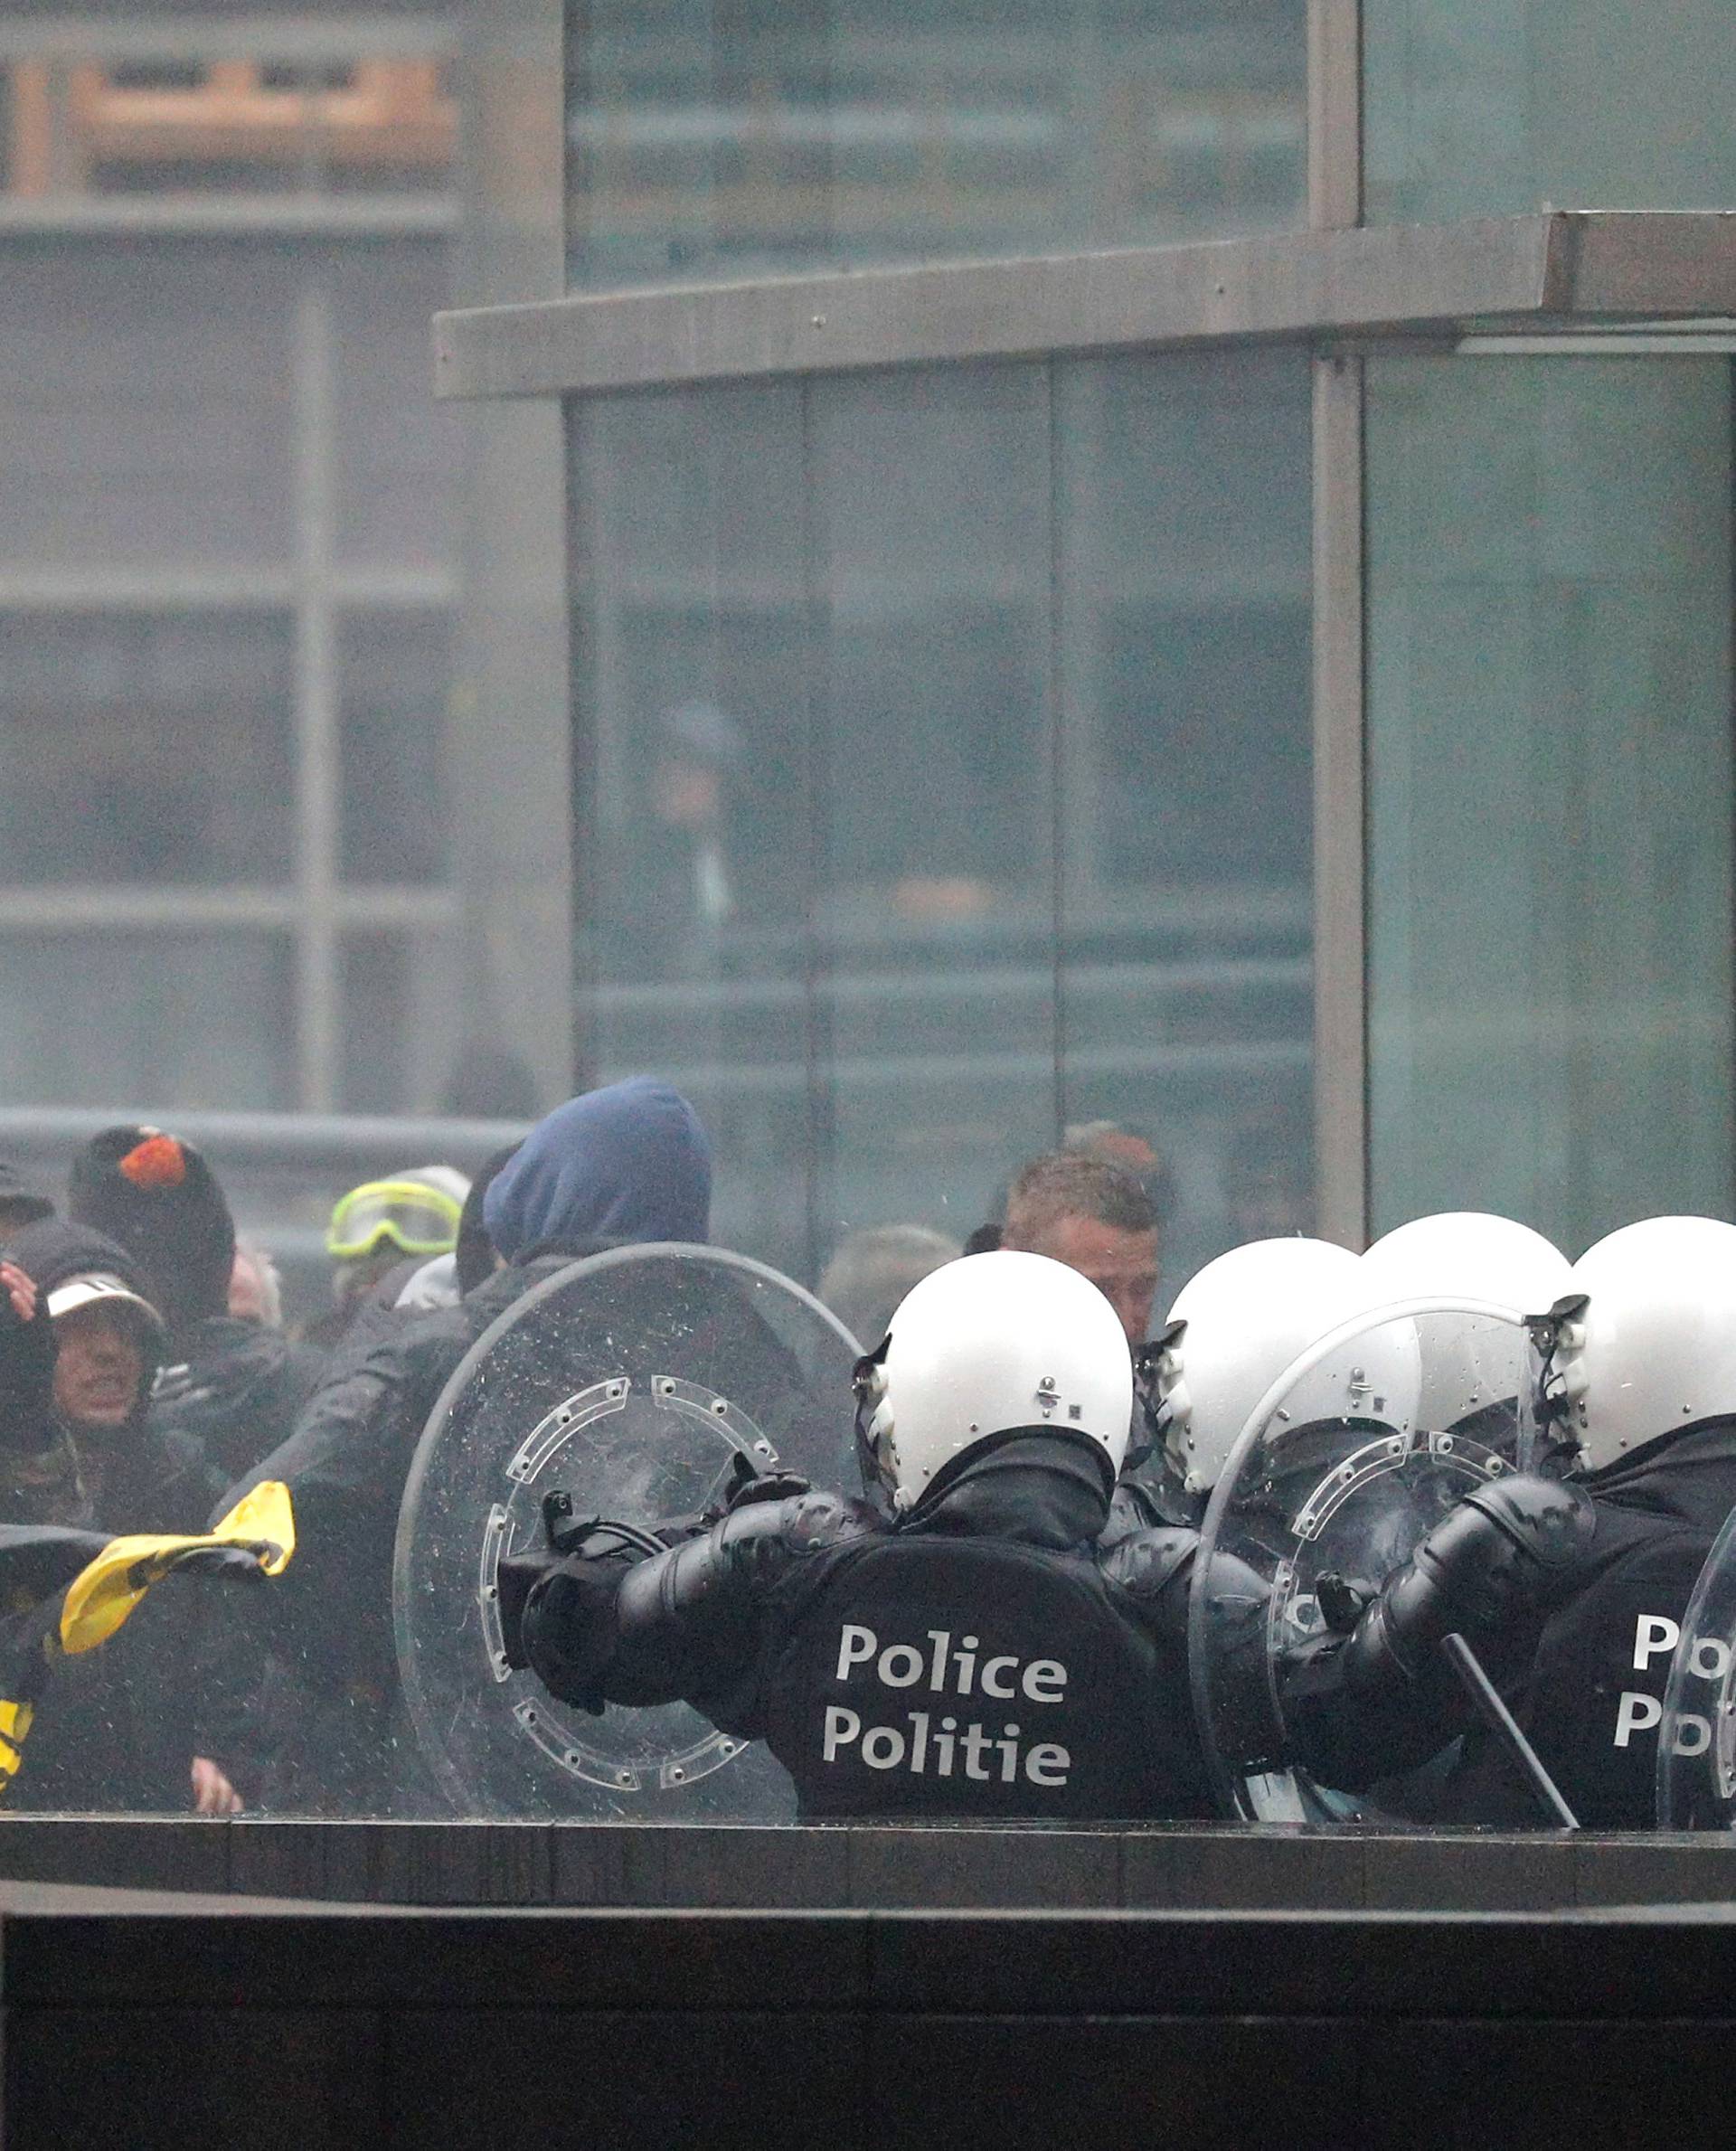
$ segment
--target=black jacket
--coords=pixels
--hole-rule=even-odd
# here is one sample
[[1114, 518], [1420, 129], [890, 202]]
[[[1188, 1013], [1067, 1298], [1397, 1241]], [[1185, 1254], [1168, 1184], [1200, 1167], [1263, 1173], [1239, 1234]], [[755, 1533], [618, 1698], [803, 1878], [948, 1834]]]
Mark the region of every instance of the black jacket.
[[523, 1641], [532, 1666], [557, 1695], [580, 1703], [691, 1701], [724, 1731], [763, 1740], [794, 1778], [806, 1816], [1203, 1817], [1212, 1811], [1190, 1710], [1185, 1662], [1186, 1585], [1196, 1540], [1191, 1532], [1150, 1530], [1099, 1546], [1110, 1499], [1098, 1457], [1080, 1441], [1035, 1430], [982, 1444], [939, 1474], [916, 1509], [892, 1524], [862, 1504], [819, 1493], [738, 1509], [704, 1536], [630, 1568], [579, 1555], [538, 1582], [524, 1609]]
[[287, 1439], [323, 1368], [323, 1356], [310, 1348], [290, 1344], [279, 1332], [224, 1316], [199, 1321], [177, 1344], [171, 1360], [160, 1368], [153, 1386], [148, 1419], [155, 1434], [192, 1437], [201, 1444], [225, 1485], [239, 1478]]
[[[184, 1812], [190, 1805], [189, 1766], [193, 1756], [220, 1748], [238, 1712], [241, 1668], [229, 1654], [219, 1599], [231, 1596], [183, 1590], [153, 1593], [119, 1635], [98, 1651], [61, 1662], [6, 1804], [10, 1811]], [[35, 1457], [9, 1456], [0, 1467], [0, 1522], [63, 1524], [106, 1533], [201, 1530], [214, 1483], [195, 1442], [157, 1436], [137, 1423], [103, 1444], [99, 1458], [61, 1434], [52, 1448]]]
[[[1641, 1622], [1679, 1623], [1713, 1540], [1736, 1503], [1736, 1420], [1704, 1422], [1581, 1482], [1592, 1497], [1595, 1528], [1578, 1560], [1556, 1575], [1532, 1612], [1495, 1633], [1466, 1633], [1581, 1825], [1608, 1830], [1654, 1827], [1657, 1715], [1670, 1666], [1670, 1653], [1650, 1646], [1665, 1630]], [[1430, 1664], [1410, 1692], [1371, 1713], [1335, 1693], [1329, 1653], [1288, 1700], [1290, 1720], [1307, 1749], [1307, 1759], [1326, 1781], [1357, 1790], [1382, 1776], [1417, 1767], [1462, 1733], [1458, 1759], [1446, 1776], [1439, 1821], [1529, 1826], [1547, 1819], [1504, 1746], [1472, 1712], [1445, 1664]]]
[[222, 1498], [221, 1511], [261, 1480], [282, 1480], [290, 1489], [298, 1528], [297, 1558], [258, 1612], [268, 1700], [259, 1726], [231, 1773], [262, 1807], [351, 1815], [438, 1812], [443, 1807], [420, 1768], [399, 1697], [392, 1631], [392, 1571], [400, 1504], [418, 1442], [446, 1383], [471, 1346], [500, 1313], [574, 1257], [561, 1251], [495, 1273], [458, 1304], [398, 1325], [358, 1353], [344, 1354], [311, 1398], [290, 1436]]

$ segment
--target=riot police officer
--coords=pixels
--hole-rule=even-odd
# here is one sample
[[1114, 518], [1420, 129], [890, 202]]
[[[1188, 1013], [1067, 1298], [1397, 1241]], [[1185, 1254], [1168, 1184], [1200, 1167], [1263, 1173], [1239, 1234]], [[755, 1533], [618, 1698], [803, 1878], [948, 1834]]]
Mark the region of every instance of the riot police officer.
[[499, 1576], [506, 1653], [563, 1700], [586, 1708], [688, 1700], [726, 1731], [762, 1739], [792, 1777], [806, 1816], [1193, 1817], [1212, 1812], [1188, 1700], [1184, 1643], [1186, 1581], [1196, 1541], [1188, 1530], [1146, 1530], [1099, 1546], [1132, 1409], [1129, 1354], [1113, 1307], [1089, 1280], [1046, 1257], [997, 1250], [944, 1265], [901, 1301], [882, 1345], [857, 1364], [858, 1440], [872, 1502], [813, 1492], [738, 1506], [706, 1533], [654, 1556], [600, 1523], [550, 1551], [503, 1560]]
[[1672, 1641], [1709, 1548], [1736, 1501], [1736, 1226], [1700, 1218], [1656, 1218], [1615, 1231], [1580, 1258], [1552, 1313], [1545, 1375], [1545, 1408], [1553, 1413], [1571, 1474], [1565, 1482], [1527, 1473], [1478, 1488], [1435, 1527], [1367, 1605], [1340, 1600], [1337, 1634], [1295, 1652], [1283, 1672], [1287, 1722], [1307, 1767], [1353, 1787], [1420, 1760], [1461, 1731], [1464, 1744], [1450, 1782], [1446, 1819], [1523, 1825], [1542, 1819], [1536, 1798], [1509, 1748], [1477, 1721], [1439, 1646], [1455, 1630], [1470, 1641], [1580, 1823], [1592, 1827], [1646, 1828], [1653, 1822], [1656, 1738]]
[[1309, 1237], [1254, 1241], [1226, 1251], [1195, 1273], [1175, 1298], [1157, 1335], [1137, 1358], [1137, 1382], [1146, 1442], [1125, 1467], [1114, 1500], [1110, 1533], [1153, 1524], [1195, 1523], [1250, 1416], [1271, 1384], [1303, 1350], [1360, 1305], [1358, 1259], [1341, 1247]]

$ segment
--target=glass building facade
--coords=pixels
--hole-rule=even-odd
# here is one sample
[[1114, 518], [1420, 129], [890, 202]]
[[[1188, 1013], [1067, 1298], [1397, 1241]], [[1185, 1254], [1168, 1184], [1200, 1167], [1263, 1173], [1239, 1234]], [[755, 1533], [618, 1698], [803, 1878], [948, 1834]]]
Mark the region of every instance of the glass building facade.
[[914, 1221], [963, 1236], [992, 1212], [1009, 1175], [1071, 1125], [1110, 1118], [1156, 1141], [1174, 1174], [1170, 1265], [1189, 1266], [1240, 1233], [1236, 1205], [1282, 1194], [1288, 1225], [1306, 1222], [1309, 1060], [1308, 377], [1294, 354], [1250, 353], [1231, 360], [1042, 361], [599, 401], [577, 413], [571, 439], [587, 566], [575, 593], [575, 688], [594, 778], [584, 831], [592, 1066], [601, 1077], [663, 1068], [692, 1095], [724, 1152], [722, 1237], [810, 1278], [853, 1228]]
[[[580, 837], [582, 1046], [593, 1074], [668, 1068], [697, 1102], [722, 1150], [720, 1235], [812, 1280], [853, 1229], [917, 1222], [961, 1240], [993, 1214], [1016, 1167], [1080, 1125], [1109, 1120], [1148, 1139], [1165, 1158], [1166, 1282], [1269, 1219], [1286, 1230], [1310, 1223], [1309, 374], [1299, 354], [1246, 351], [1230, 358], [1055, 356], [588, 400], [570, 413]], [[1154, 243], [1298, 227], [1307, 222], [1305, 9], [1292, 0], [1250, 8], [987, 5], [836, 6], [793, 24], [776, 6], [587, 9], [569, 21], [569, 273], [572, 289]]]
[[8, 409], [0, 474], [0, 1109], [354, 1112], [432, 1109], [449, 1080], [459, 987], [462, 898], [451, 862], [448, 722], [459, 609], [461, 421], [425, 395], [426, 319], [453, 295], [458, 187], [453, 32], [428, 10], [389, 25], [280, 19], [247, 6], [185, 21], [174, 10], [8, 10], [0, 25], [0, 243], [8, 294], [0, 335]]
[[1573, 1252], [1631, 1216], [1731, 1208], [1731, 278], [1717, 219], [1736, 184], [1724, 127], [1736, 58], [1708, 0], [1684, 0], [1664, 24], [1544, 0], [1323, 0], [1316, 6], [839, 5], [794, 27], [771, 5], [684, 6], [567, 10], [567, 304], [451, 322], [443, 361], [452, 393], [565, 395], [569, 452], [580, 1033], [587, 1071], [677, 1069], [721, 1133], [728, 1236], [810, 1278], [852, 1226], [905, 1219], [968, 1231], [1019, 1160], [1087, 1120], [1116, 1120], [1165, 1152], [1171, 1202], [1161, 1302], [1212, 1251], [1253, 1233], [1316, 1228], [1353, 1243], [1427, 1210], [1488, 1206], [1524, 1217]]

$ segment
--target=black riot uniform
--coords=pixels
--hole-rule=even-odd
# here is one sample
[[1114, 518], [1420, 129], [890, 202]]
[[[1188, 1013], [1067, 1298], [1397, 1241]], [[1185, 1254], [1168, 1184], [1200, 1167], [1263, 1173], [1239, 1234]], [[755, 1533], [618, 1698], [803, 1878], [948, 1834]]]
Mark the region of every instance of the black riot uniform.
[[500, 1567], [508, 1652], [562, 1699], [587, 1708], [688, 1700], [726, 1731], [764, 1740], [796, 1783], [804, 1816], [1203, 1817], [1213, 1812], [1189, 1705], [1185, 1662], [1186, 1586], [1197, 1542], [1193, 1532], [1148, 1529], [1100, 1546], [1112, 1490], [1103, 1452], [1079, 1437], [1049, 1429], [1014, 1429], [976, 1444], [939, 1471], [919, 1504], [892, 1523], [863, 1504], [817, 1492], [739, 1507], [703, 1535], [646, 1561], [601, 1524], [569, 1556], [516, 1556]]
[[1457, 1628], [1467, 1637], [1580, 1822], [1590, 1828], [1652, 1827], [1657, 1731], [1673, 1646], [1688, 1599], [1713, 1540], [1736, 1503], [1736, 1418], [1703, 1421], [1574, 1485], [1517, 1477], [1474, 1494], [1424, 1541], [1345, 1636], [1307, 1646], [1285, 1668], [1286, 1715], [1303, 1761], [1326, 1782], [1354, 1790], [1420, 1764], [1462, 1733], [1438, 1820], [1525, 1826], [1544, 1819], [1536, 1797], [1505, 1744], [1477, 1719], [1438, 1647], [1439, 1636]]

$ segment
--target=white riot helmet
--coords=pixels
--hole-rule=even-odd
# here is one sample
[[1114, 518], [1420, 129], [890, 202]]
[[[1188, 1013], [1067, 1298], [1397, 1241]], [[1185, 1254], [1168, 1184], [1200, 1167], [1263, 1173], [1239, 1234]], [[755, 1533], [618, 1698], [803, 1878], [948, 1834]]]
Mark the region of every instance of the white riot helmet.
[[1176, 1297], [1163, 1332], [1142, 1361], [1168, 1464], [1190, 1495], [1210, 1492], [1250, 1415], [1278, 1375], [1313, 1343], [1356, 1310], [1358, 1259], [1342, 1248], [1318, 1240], [1293, 1237], [1257, 1241], [1231, 1250], [1197, 1271]]
[[998, 1433], [1022, 1429], [1050, 1429], [1083, 1437], [1102, 1451], [1113, 1477], [1126, 1453], [1132, 1407], [1132, 1368], [1125, 1335], [1112, 1305], [1090, 1279], [1048, 1257], [1000, 1250], [950, 1261], [920, 1281], [898, 1306], [881, 1347], [857, 1363], [858, 1435], [865, 1468], [892, 1489], [895, 1507], [911, 1508], [949, 1459]]
[[1711, 1419], [1736, 1414], [1736, 1225], [1706, 1218], [1672, 1215], [1644, 1220], [1610, 1233], [1573, 1264], [1565, 1295], [1584, 1304], [1561, 1307], [1552, 1354], [1551, 1393], [1560, 1400], [1565, 1432], [1580, 1444], [1582, 1469], [1599, 1471], [1666, 1435]]
[[[1512, 1219], [1484, 1212], [1443, 1212], [1415, 1219], [1378, 1239], [1360, 1258], [1372, 1299], [1477, 1300], [1526, 1317], [1548, 1310], [1570, 1288], [1571, 1266], [1564, 1254], [1539, 1232]], [[1427, 1424], [1437, 1431], [1455, 1428], [1479, 1412], [1512, 1402], [1526, 1412], [1533, 1401], [1534, 1365], [1523, 1337], [1510, 1327], [1485, 1322], [1448, 1320], [1423, 1326], [1424, 1378], [1420, 1410]]]
[[1362, 1258], [1371, 1298], [1389, 1299], [1468, 1297], [1532, 1314], [1550, 1307], [1566, 1289], [1571, 1267], [1566, 1257], [1539, 1232], [1514, 1220], [1482, 1212], [1447, 1212], [1419, 1218], [1394, 1229], [1373, 1243]]

